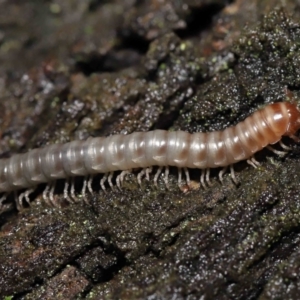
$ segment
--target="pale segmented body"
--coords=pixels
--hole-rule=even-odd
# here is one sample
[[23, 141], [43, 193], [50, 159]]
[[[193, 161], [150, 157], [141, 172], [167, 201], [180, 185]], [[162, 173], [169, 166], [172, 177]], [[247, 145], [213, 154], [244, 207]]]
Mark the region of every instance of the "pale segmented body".
[[285, 135], [292, 137], [300, 126], [300, 113], [296, 105], [286, 102], [282, 102], [266, 106], [264, 109], [257, 111], [242, 122], [225, 130], [207, 133], [190, 133], [179, 131], [173, 132], [161, 130], [146, 132], [138, 132], [127, 135], [116, 135], [104, 138], [91, 138], [85, 141], [75, 141], [64, 144], [54, 144], [41, 149], [35, 149], [23, 154], [14, 155], [10, 158], [0, 160], [0, 192], [7, 192], [34, 187], [38, 184], [52, 182], [58, 179], [79, 176], [86, 176], [99, 173], [110, 173], [114, 171], [124, 171], [136, 168], [141, 168], [148, 174], [144, 169], [154, 166], [159, 166], [159, 173], [163, 167], [173, 166], [184, 169], [188, 177], [187, 168], [196, 168], [204, 170], [214, 168], [230, 166], [239, 161], [249, 159], [258, 151], [270, 144], [278, 142]]

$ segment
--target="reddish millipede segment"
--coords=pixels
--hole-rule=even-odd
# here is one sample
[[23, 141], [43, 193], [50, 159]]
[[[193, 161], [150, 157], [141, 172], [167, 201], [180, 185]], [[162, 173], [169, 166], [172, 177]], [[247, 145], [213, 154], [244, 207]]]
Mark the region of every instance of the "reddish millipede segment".
[[[243, 121], [222, 131], [218, 131], [206, 133], [189, 133], [181, 131], [173, 131], [158, 130], [147, 132], [137, 132], [127, 135], [115, 135], [107, 137], [91, 138], [85, 141], [75, 141], [64, 144], [55, 144], [39, 149], [35, 149], [23, 154], [14, 155], [10, 158], [0, 160], [0, 192], [10, 192], [15, 190], [32, 188], [41, 183], [50, 183], [61, 178], [68, 178], [76, 176], [87, 176], [99, 173], [105, 173], [105, 179], [108, 177], [111, 186], [112, 171], [127, 171], [137, 168], [143, 168], [138, 177], [139, 183], [143, 174], [148, 177], [152, 166], [159, 166], [158, 172], [155, 177], [155, 182], [163, 167], [166, 167], [167, 174], [169, 166], [179, 167], [181, 181], [181, 169], [183, 168], [189, 182], [188, 168], [196, 168], [204, 170], [201, 177], [201, 181], [203, 185], [205, 180], [209, 182], [209, 169], [214, 168], [231, 166], [238, 161], [246, 160], [254, 166], [256, 161], [252, 158], [254, 154], [270, 144], [274, 144], [281, 140], [282, 136], [288, 136], [295, 139], [294, 135], [300, 127], [300, 112], [295, 104], [287, 102], [280, 102], [269, 105], [255, 112]], [[125, 173], [116, 179], [119, 187]], [[100, 183], [104, 189], [104, 179]], [[220, 179], [225, 172], [221, 171]], [[85, 187], [90, 185], [85, 183]]]

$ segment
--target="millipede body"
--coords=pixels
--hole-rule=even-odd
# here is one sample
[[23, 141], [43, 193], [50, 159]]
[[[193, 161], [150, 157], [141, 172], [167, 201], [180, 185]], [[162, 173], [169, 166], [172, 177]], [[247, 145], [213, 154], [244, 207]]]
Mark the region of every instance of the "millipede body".
[[239, 161], [251, 159], [254, 154], [268, 145], [280, 141], [283, 136], [295, 137], [294, 135], [300, 127], [300, 112], [295, 104], [286, 101], [268, 105], [262, 109], [255, 112], [243, 121], [222, 131], [218, 131], [206, 133], [189, 133], [181, 131], [174, 131], [156, 130], [148, 132], [137, 132], [127, 135], [115, 135], [107, 137], [90, 138], [84, 141], [75, 141], [64, 144], [55, 144], [39, 149], [34, 149], [26, 153], [14, 155], [10, 158], [0, 160], [0, 192], [9, 192], [21, 189], [26, 189], [34, 187], [41, 183], [49, 183], [62, 178], [68, 178], [76, 176], [87, 176], [99, 173], [110, 173], [114, 171], [124, 171], [139, 168], [144, 169], [154, 166], [163, 167], [174, 166], [180, 168], [188, 168], [209, 169], [229, 166]]

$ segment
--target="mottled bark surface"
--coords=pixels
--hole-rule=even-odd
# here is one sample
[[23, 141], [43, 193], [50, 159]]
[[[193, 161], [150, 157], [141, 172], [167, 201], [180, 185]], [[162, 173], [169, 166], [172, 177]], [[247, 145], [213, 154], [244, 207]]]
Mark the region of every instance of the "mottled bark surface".
[[[266, 103], [300, 98], [300, 46], [299, 3], [287, 0], [278, 7], [278, 1], [221, 0], [151, 1], [118, 0], [112, 1], [27, 1], [0, 1], [0, 155], [4, 157], [49, 144], [112, 134], [157, 129], [184, 130], [191, 132], [219, 130], [237, 123]], [[88, 198], [90, 205], [80, 201], [71, 205], [64, 202], [59, 183], [55, 198], [60, 208], [46, 206], [41, 196], [42, 186], [35, 194], [29, 207], [17, 213], [12, 197], [7, 201], [0, 217], [0, 296], [6, 299], [299, 299], [300, 291], [300, 166], [299, 146], [288, 139], [284, 142], [294, 149], [283, 159], [265, 150], [256, 156], [262, 165], [256, 170], [243, 162], [235, 165], [239, 186], [234, 185], [228, 174], [222, 186], [217, 179], [217, 171], [212, 171], [212, 186], [207, 189], [188, 190], [185, 185], [178, 189], [176, 169], [171, 171], [169, 191], [160, 178], [158, 189], [146, 180], [140, 188], [134, 175], [127, 176], [122, 191], [115, 189], [102, 192], [94, 181], [95, 193]], [[196, 188], [201, 174], [195, 169], [190, 175]], [[80, 192], [82, 180], [78, 178], [75, 189]]]

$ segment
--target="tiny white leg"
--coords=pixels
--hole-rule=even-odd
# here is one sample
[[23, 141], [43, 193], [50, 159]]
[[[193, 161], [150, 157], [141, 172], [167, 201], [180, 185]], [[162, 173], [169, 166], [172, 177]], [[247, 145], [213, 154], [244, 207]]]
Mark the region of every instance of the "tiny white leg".
[[118, 175], [116, 179], [117, 186], [120, 191], [122, 190], [122, 181], [121, 176], [122, 172], [125, 172], [123, 171], [122, 170], [121, 174]]
[[230, 165], [230, 166], [231, 177], [233, 181], [237, 186], [238, 184], [237, 179], [236, 179], [233, 165]]
[[69, 183], [68, 179], [66, 179], [65, 182], [63, 194], [64, 194], [64, 200], [65, 198], [68, 202], [73, 203], [72, 199], [70, 198], [68, 193]]
[[222, 184], [223, 184], [223, 176], [225, 172], [226, 172], [228, 167], [224, 167], [219, 173], [219, 179]]
[[150, 174], [152, 171], [152, 167], [148, 167], [147, 169], [146, 167], [146, 180], [149, 181], [150, 179]]
[[293, 149], [285, 145], [282, 141], [281, 139], [279, 142], [279, 143], [281, 147], [285, 150], [289, 151]]
[[47, 184], [43, 192], [42, 197], [44, 201], [48, 204], [49, 204], [47, 195], [48, 195], [49, 190], [51, 183], [50, 185], [48, 184]]
[[251, 158], [251, 160], [256, 166], [260, 166], [261, 165], [260, 162], [257, 161], [254, 156]]
[[204, 179], [205, 177], [205, 169], [202, 169], [201, 172], [201, 176], [200, 180], [201, 184], [204, 189], [207, 189]]
[[30, 200], [29, 195], [35, 190], [33, 189], [28, 189], [30, 190], [26, 190], [24, 194], [25, 198], [25, 200], [28, 204], [30, 207]]
[[269, 145], [267, 147], [265, 147], [279, 156], [284, 156], [288, 153], [284, 151], [279, 151], [275, 149]]
[[164, 181], [167, 188], [168, 190], [169, 188], [168, 178], [169, 174], [169, 168], [167, 165], [165, 168], [165, 172]]
[[186, 180], [187, 185], [190, 186], [190, 177], [188, 168], [185, 167], [184, 169]]
[[4, 200], [5, 201], [8, 194], [6, 193], [2, 195], [0, 199], [0, 211], [1, 211], [3, 204]]
[[56, 182], [57, 181], [55, 181], [51, 183], [51, 187], [49, 193], [49, 198], [51, 203], [56, 207], [58, 207], [58, 204], [55, 202], [54, 197], [54, 193]]
[[114, 188], [112, 181], [112, 177], [113, 179], [114, 172], [113, 171], [109, 173], [108, 178], [108, 182], [112, 190], [113, 190], [113, 186]]
[[119, 189], [120, 190], [121, 190], [123, 183], [124, 180], [126, 175], [131, 173], [131, 170], [124, 170], [126, 171], [122, 171], [117, 177], [116, 180], [117, 186]]
[[19, 203], [19, 205], [22, 209], [23, 207], [23, 200], [25, 200], [28, 204], [29, 205], [30, 205], [30, 201], [29, 196], [34, 190], [32, 189], [28, 189], [30, 190], [27, 190], [19, 195], [18, 199]]
[[297, 144], [298, 142], [299, 144], [300, 140], [297, 136], [293, 135], [289, 135], [290, 138], [293, 139]]
[[20, 194], [19, 193], [18, 200], [18, 205], [17, 206], [19, 211], [23, 209], [23, 198], [25, 193], [24, 192]]
[[67, 178], [65, 181], [63, 194], [65, 199], [69, 198], [68, 197], [68, 190], [69, 184]]
[[88, 177], [84, 177], [83, 182], [82, 190], [81, 193], [83, 198], [87, 197], [86, 196], [86, 192], [87, 184]]
[[105, 192], [106, 191], [105, 184], [105, 183], [107, 179], [107, 175], [109, 174], [105, 173], [100, 182], [100, 185], [103, 191]]
[[261, 165], [260, 164], [257, 160], [256, 160], [254, 156], [251, 157], [251, 158], [247, 160], [247, 163], [255, 168], [256, 168]]
[[93, 175], [90, 175], [87, 185], [88, 189], [91, 194], [93, 194], [92, 184], [93, 180]]
[[71, 186], [70, 193], [72, 198], [76, 203], [78, 199], [77, 198], [75, 192], [75, 180], [73, 176], [71, 179]]
[[182, 168], [178, 168], [178, 185], [180, 188], [182, 177]]
[[121, 178], [121, 174], [119, 174], [116, 178], [116, 183], [119, 190], [121, 190], [121, 181], [120, 176]]
[[257, 168], [256, 164], [253, 162], [251, 158], [247, 160], [247, 163], [252, 166], [252, 167]]
[[210, 180], [210, 169], [208, 169], [210, 168], [206, 169], [206, 181], [210, 187], [211, 185], [212, 187], [212, 184]]
[[22, 206], [22, 199], [19, 198], [21, 197], [18, 197], [17, 191], [14, 191], [14, 197], [16, 205], [18, 211], [21, 211], [23, 207]]
[[163, 167], [159, 167], [154, 177], [154, 185], [157, 186], [157, 182], [158, 178], [160, 175], [162, 171]]
[[138, 173], [137, 178], [138, 183], [141, 187], [142, 182], [142, 178], [145, 173], [145, 169], [144, 168]]
[[86, 176], [84, 179], [83, 183], [82, 192], [82, 196], [85, 203], [89, 205], [89, 201], [88, 201], [86, 193], [86, 189], [88, 185], [90, 180], [91, 180], [91, 177], [90, 176]]
[[125, 179], [126, 175], [131, 174], [132, 170], [130, 168], [129, 170], [123, 171], [121, 172], [120, 176], [121, 182], [121, 186], [122, 186]]
[[43, 192], [42, 197], [45, 203], [49, 206], [53, 206], [53, 205], [49, 199], [50, 199], [49, 196], [50, 188], [51, 188], [53, 183], [51, 182], [48, 184], [47, 184]]

